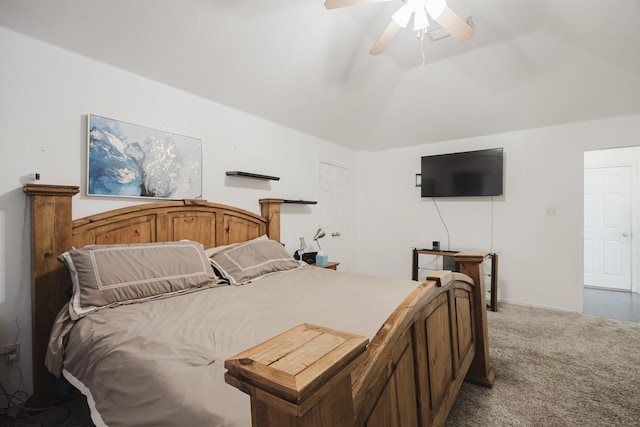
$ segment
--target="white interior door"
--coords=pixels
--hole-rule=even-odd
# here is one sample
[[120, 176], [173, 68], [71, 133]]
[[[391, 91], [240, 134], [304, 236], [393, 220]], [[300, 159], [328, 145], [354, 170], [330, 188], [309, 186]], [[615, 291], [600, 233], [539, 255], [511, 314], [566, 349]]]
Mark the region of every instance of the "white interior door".
[[347, 235], [346, 219], [347, 195], [349, 183], [348, 169], [324, 162], [320, 162], [319, 171], [319, 205], [321, 213], [321, 227], [326, 231], [326, 237], [319, 241], [322, 249], [327, 253], [330, 261], [335, 261], [340, 262], [340, 269], [344, 270], [348, 270], [348, 261], [345, 248]]
[[631, 169], [627, 166], [585, 169], [584, 220], [584, 285], [589, 286], [625, 290], [631, 290]]

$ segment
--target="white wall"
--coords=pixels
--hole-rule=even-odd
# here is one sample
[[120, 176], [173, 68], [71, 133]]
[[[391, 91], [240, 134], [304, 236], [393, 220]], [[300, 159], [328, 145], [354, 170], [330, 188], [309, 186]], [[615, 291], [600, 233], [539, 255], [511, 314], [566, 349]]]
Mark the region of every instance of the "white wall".
[[[582, 245], [582, 186], [583, 150], [588, 149], [640, 145], [640, 116], [624, 117], [377, 152], [355, 152], [318, 139], [24, 37], [0, 28], [0, 128], [2, 139], [0, 178], [0, 347], [18, 338], [22, 346], [21, 366], [27, 391], [31, 389], [30, 328], [29, 226], [26, 198], [21, 188], [28, 172], [41, 172], [43, 183], [79, 185], [84, 193], [86, 114], [93, 113], [199, 138], [204, 140], [203, 197], [259, 212], [259, 197], [316, 198], [318, 159], [332, 161], [351, 168], [353, 205], [347, 208], [357, 229], [351, 232], [354, 271], [411, 278], [411, 246], [429, 244], [433, 239], [446, 243], [446, 235], [431, 200], [422, 200], [414, 182], [422, 155], [501, 146], [505, 148], [505, 196], [493, 199], [441, 199], [438, 203], [451, 234], [450, 248], [490, 250], [500, 253], [500, 300], [572, 310], [581, 309]], [[283, 242], [292, 250], [297, 247], [299, 235], [310, 241], [319, 221], [316, 207], [289, 205], [282, 208]], [[74, 218], [140, 201], [88, 198], [79, 194], [74, 203]], [[281, 176], [278, 182], [238, 181], [225, 177], [224, 171], [237, 169]], [[13, 391], [19, 382], [19, 370], [0, 366], [0, 382]], [[545, 206], [556, 206], [557, 216], [545, 216]]]
[[[318, 163], [320, 159], [337, 162], [350, 168], [355, 178], [358, 154], [353, 151], [134, 75], [16, 34], [0, 27], [0, 130], [2, 149], [0, 169], [0, 349], [17, 339], [21, 344], [21, 366], [27, 391], [31, 390], [30, 251], [30, 234], [26, 196], [21, 189], [29, 172], [40, 172], [44, 184], [81, 185], [81, 194], [74, 198], [74, 218], [126, 205], [140, 203], [139, 199], [90, 198], [82, 195], [85, 191], [86, 157], [86, 114], [91, 113], [203, 139], [203, 198], [260, 213], [259, 198], [270, 197], [317, 200]], [[300, 235], [310, 242], [319, 222], [319, 210], [313, 205], [284, 205], [282, 212], [282, 240], [292, 252], [298, 247]], [[241, 170], [279, 176], [281, 181], [254, 181], [226, 177], [225, 170]], [[13, 392], [19, 383], [19, 370], [0, 364], [0, 382]], [[349, 211], [355, 214], [355, 204]]]
[[[583, 156], [586, 149], [640, 145], [640, 116], [630, 116], [487, 136], [364, 154], [360, 156], [360, 248], [358, 265], [361, 270], [389, 276], [411, 277], [411, 247], [423, 245], [430, 248], [432, 240], [438, 240], [446, 248], [447, 236], [431, 199], [421, 199], [419, 188], [415, 188], [415, 173], [420, 173], [420, 157], [424, 155], [498, 147], [505, 147], [505, 196], [490, 198], [472, 198], [436, 199], [450, 233], [452, 249], [492, 250], [500, 255], [499, 272], [499, 299], [505, 301], [576, 311], [582, 310], [583, 233]], [[545, 207], [556, 207], [557, 216], [545, 215]], [[372, 256], [367, 247], [379, 248], [378, 256]]]

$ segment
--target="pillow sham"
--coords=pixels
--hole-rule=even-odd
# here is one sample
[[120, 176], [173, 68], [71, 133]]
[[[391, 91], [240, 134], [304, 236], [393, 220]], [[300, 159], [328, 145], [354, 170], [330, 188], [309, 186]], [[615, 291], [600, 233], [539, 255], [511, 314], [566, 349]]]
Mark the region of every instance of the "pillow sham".
[[[208, 257], [210, 257], [216, 253], [228, 248], [238, 245], [238, 243], [234, 243], [234, 244], [223, 245], [205, 249], [205, 252]], [[248, 241], [247, 242], [250, 242], [265, 240], [269, 240], [268, 235], [264, 234]], [[247, 243], [243, 242], [241, 243]]]
[[67, 267], [70, 273], [73, 286], [73, 292], [69, 307], [70, 317], [75, 320], [99, 309], [188, 291], [217, 283], [217, 279], [201, 244], [193, 241], [181, 241], [159, 243], [112, 245], [91, 245], [63, 253], [59, 258]]
[[210, 256], [212, 265], [220, 274], [225, 279], [232, 285], [240, 285], [257, 280], [271, 274], [282, 271], [286, 271], [306, 266], [303, 262], [293, 259], [279, 242], [267, 239], [254, 239], [254, 240], [236, 244], [221, 250]]

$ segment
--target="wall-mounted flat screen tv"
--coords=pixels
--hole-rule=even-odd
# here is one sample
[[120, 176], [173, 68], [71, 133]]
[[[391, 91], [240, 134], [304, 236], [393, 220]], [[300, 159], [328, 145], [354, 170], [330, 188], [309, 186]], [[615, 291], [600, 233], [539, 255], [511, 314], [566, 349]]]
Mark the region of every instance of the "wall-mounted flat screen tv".
[[503, 194], [503, 147], [483, 150], [427, 156], [421, 157], [421, 197], [457, 197], [480, 196], [495, 196]]

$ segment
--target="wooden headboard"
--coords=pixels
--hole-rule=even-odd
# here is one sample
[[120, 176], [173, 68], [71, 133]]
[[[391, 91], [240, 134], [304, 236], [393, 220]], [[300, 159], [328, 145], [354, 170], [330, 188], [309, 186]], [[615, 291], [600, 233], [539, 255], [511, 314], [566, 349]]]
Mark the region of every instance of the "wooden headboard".
[[30, 196], [32, 241], [31, 249], [32, 319], [33, 394], [31, 404], [45, 404], [54, 399], [52, 377], [44, 365], [49, 336], [55, 318], [68, 299], [67, 290], [72, 286], [67, 269], [56, 257], [73, 247], [80, 247], [90, 244], [147, 243], [187, 239], [200, 242], [207, 248], [245, 241], [266, 234], [273, 240], [280, 241], [280, 209], [283, 199], [261, 199], [261, 216], [242, 209], [200, 200], [184, 200], [149, 203], [113, 210], [72, 221], [72, 197], [79, 192], [79, 187], [71, 186], [28, 184], [23, 189]]

